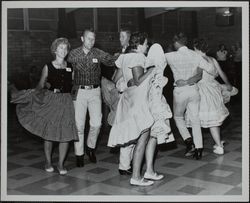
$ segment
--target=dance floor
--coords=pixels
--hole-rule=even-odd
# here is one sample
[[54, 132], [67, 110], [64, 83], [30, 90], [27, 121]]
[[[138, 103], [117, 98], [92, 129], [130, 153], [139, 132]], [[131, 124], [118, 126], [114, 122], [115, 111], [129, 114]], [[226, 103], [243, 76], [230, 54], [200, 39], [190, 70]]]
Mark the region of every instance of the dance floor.
[[[15, 110], [10, 108], [8, 111], [8, 135], [7, 176], [7, 194], [10, 195], [146, 195], [241, 195], [242, 191], [242, 130], [241, 105], [238, 101], [228, 105], [231, 114], [223, 126], [221, 134], [225, 143], [225, 155], [217, 155], [212, 152], [213, 142], [211, 137], [207, 130], [203, 130], [204, 142], [204, 149], [203, 158], [197, 161], [192, 158], [186, 158], [183, 156], [185, 148], [183, 142], [178, 134], [176, 134], [177, 147], [170, 150], [163, 146], [158, 151], [155, 165], [155, 169], [160, 173], [164, 174], [165, 178], [161, 181], [155, 182], [154, 186], [144, 187], [131, 186], [129, 183], [129, 176], [121, 176], [118, 171], [118, 154], [114, 154], [110, 153], [110, 149], [106, 146], [108, 135], [104, 133], [100, 134], [97, 151], [97, 156], [98, 162], [95, 164], [89, 162], [87, 156], [85, 156], [85, 166], [82, 168], [75, 167], [75, 159], [73, 151], [73, 145], [71, 144], [68, 156], [65, 165], [68, 170], [68, 174], [64, 176], [59, 175], [57, 171], [50, 173], [45, 172], [44, 167], [44, 161], [43, 144], [42, 140], [37, 137], [30, 134], [20, 126], [15, 115]], [[56, 146], [53, 157], [53, 163], [55, 167], [58, 159], [58, 149]], [[145, 164], [143, 170], [145, 170]]]

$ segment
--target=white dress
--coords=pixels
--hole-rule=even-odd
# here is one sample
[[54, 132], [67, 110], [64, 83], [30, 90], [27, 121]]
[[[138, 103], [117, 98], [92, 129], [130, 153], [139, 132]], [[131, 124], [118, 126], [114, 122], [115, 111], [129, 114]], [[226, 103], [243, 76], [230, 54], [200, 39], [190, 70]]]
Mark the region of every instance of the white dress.
[[[135, 143], [142, 133], [153, 125], [154, 119], [150, 111], [149, 106], [149, 83], [150, 77], [147, 77], [139, 86], [135, 86], [129, 87], [123, 91], [123, 94], [121, 94], [117, 107], [115, 118], [110, 133], [108, 143], [108, 147], [113, 147], [119, 145], [125, 146], [130, 144]], [[146, 57], [141, 53], [128, 53], [120, 55], [116, 62], [116, 66], [121, 69], [124, 81], [127, 84], [128, 81], [133, 78], [132, 72], [132, 68], [138, 66], [145, 68], [145, 63]]]
[[151, 77], [149, 85], [149, 102], [150, 110], [152, 114], [154, 119], [154, 123], [151, 129], [150, 136], [156, 138], [158, 144], [166, 143], [174, 141], [174, 138], [171, 129], [169, 120], [172, 116], [171, 110], [165, 98], [162, 93], [164, 86], [168, 83], [168, 78], [164, 77], [163, 73], [166, 66], [166, 59], [162, 47], [158, 44], [153, 44], [150, 48], [147, 58], [146, 63], [146, 67], [154, 65], [155, 67], [150, 76]]
[[[117, 67], [122, 69], [123, 76], [121, 81], [117, 85], [119, 89], [124, 89], [117, 106], [116, 116], [115, 117], [113, 126], [111, 130], [109, 139], [108, 146], [125, 145], [136, 141], [142, 132], [151, 127], [150, 136], [151, 136], [157, 139], [158, 144], [166, 143], [174, 141], [174, 137], [171, 131], [169, 119], [172, 117], [172, 112], [166, 100], [162, 94], [163, 87], [167, 84], [168, 80], [167, 78], [163, 76], [163, 72], [166, 66], [166, 61], [162, 47], [158, 44], [153, 44], [149, 50], [147, 58], [142, 54], [131, 53], [129, 54], [121, 55], [116, 62]], [[147, 67], [152, 66], [156, 66], [152, 72], [139, 86], [125, 87], [128, 81], [133, 77], [131, 68], [136, 66]]]
[[101, 87], [102, 94], [102, 97], [105, 104], [109, 107], [110, 111], [108, 115], [108, 116], [107, 120], [109, 125], [111, 126], [113, 125], [115, 116], [118, 103], [120, 96], [119, 91], [116, 87], [116, 86], [113, 82], [109, 80], [104, 77], [102, 77], [101, 82], [102, 89]]
[[[218, 126], [222, 125], [223, 122], [229, 114], [228, 110], [224, 104], [225, 100], [222, 94], [222, 85], [214, 79], [218, 76], [218, 72], [215, 66], [214, 65], [214, 69], [216, 76], [210, 74], [203, 70], [203, 74], [202, 78], [197, 84], [199, 88], [200, 100], [199, 115], [201, 123], [201, 127], [206, 128]], [[189, 112], [186, 112], [186, 125], [190, 128], [191, 124], [189, 116]]]

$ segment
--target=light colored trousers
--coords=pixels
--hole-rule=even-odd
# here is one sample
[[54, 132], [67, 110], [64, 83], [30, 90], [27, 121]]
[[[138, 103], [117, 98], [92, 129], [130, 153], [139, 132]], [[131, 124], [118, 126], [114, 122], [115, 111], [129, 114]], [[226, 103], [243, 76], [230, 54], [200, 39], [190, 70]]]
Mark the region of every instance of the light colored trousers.
[[173, 103], [174, 117], [176, 125], [183, 139], [185, 140], [191, 136], [186, 126], [184, 118], [185, 111], [188, 110], [189, 113], [190, 111], [190, 116], [192, 129], [193, 139], [195, 147], [196, 148], [203, 148], [203, 145], [201, 129], [199, 115], [199, 109], [200, 97], [197, 85], [191, 85], [193, 86], [175, 87], [174, 90], [173, 95], [174, 101]]
[[136, 145], [133, 144], [129, 145], [125, 147], [120, 147], [119, 165], [119, 169], [124, 170], [128, 170], [131, 166], [131, 162], [133, 157], [133, 153], [135, 146]]
[[77, 97], [75, 102], [74, 100], [75, 114], [76, 126], [77, 126], [79, 141], [75, 142], [74, 143], [75, 155], [76, 155], [80, 156], [84, 154], [84, 132], [85, 126], [87, 109], [89, 111], [90, 121], [90, 129], [88, 135], [87, 142], [87, 146], [90, 148], [94, 149], [96, 146], [97, 139], [100, 131], [102, 118], [102, 111], [101, 107], [102, 103], [101, 98], [101, 94], [100, 87], [97, 88], [88, 90], [89, 89], [79, 89], [78, 92]]

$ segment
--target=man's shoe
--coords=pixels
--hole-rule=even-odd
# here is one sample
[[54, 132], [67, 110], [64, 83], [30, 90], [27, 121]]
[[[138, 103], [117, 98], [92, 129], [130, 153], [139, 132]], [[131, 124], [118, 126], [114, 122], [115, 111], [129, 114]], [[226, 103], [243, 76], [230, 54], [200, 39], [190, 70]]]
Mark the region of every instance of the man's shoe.
[[89, 157], [90, 162], [95, 163], [97, 162], [95, 152], [95, 150], [91, 148], [87, 147], [86, 149], [86, 153]]
[[184, 141], [186, 145], [185, 156], [192, 156], [194, 153], [195, 148], [193, 142], [192, 138], [188, 138]]
[[84, 165], [84, 155], [77, 156], [76, 154], [76, 166], [79, 167], [83, 167]]
[[127, 170], [125, 170], [119, 169], [120, 176], [121, 175], [131, 175], [132, 173], [132, 168], [131, 168]]
[[196, 148], [194, 152], [193, 157], [194, 158], [197, 160], [201, 159], [202, 157], [203, 148]]
[[118, 147], [113, 147], [110, 149], [110, 153], [113, 154], [118, 154], [120, 152], [120, 148]]

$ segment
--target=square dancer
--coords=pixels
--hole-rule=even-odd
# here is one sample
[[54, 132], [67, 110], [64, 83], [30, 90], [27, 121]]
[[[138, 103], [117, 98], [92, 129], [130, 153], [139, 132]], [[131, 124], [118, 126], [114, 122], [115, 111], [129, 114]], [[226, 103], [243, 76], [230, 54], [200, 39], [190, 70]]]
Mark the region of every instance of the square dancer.
[[102, 103], [101, 98], [101, 90], [100, 86], [101, 82], [101, 73], [100, 62], [107, 66], [114, 66], [114, 63], [118, 56], [113, 56], [101, 50], [94, 47], [95, 41], [95, 32], [91, 29], [86, 29], [83, 33], [81, 38], [82, 42], [82, 46], [72, 50], [69, 54], [68, 61], [72, 63], [74, 70], [74, 78], [73, 83], [72, 94], [74, 102], [75, 112], [76, 125], [78, 131], [79, 141], [75, 142], [74, 146], [76, 158], [76, 163], [77, 167], [84, 167], [84, 132], [86, 117], [87, 110], [89, 111], [90, 121], [90, 129], [88, 135], [86, 153], [88, 155], [91, 162], [96, 163], [96, 158], [95, 151], [97, 139], [100, 131], [102, 118], [102, 112], [101, 107]]
[[[202, 158], [203, 145], [201, 129], [199, 115], [199, 107], [200, 97], [197, 85], [194, 83], [190, 85], [186, 85], [181, 87], [177, 87], [175, 83], [179, 80], [186, 80], [197, 74], [199, 68], [204, 70], [213, 74], [213, 67], [203, 58], [198, 54], [192, 50], [187, 48], [187, 38], [184, 33], [178, 33], [173, 38], [173, 45], [177, 51], [171, 52], [165, 54], [167, 62], [172, 70], [175, 82], [174, 85], [175, 86], [173, 94], [174, 97], [173, 104], [174, 119], [177, 127], [186, 145], [185, 156], [191, 156], [194, 152], [194, 156], [197, 160]], [[184, 116], [186, 110], [189, 110], [192, 129], [193, 140], [187, 128], [185, 123]]]

